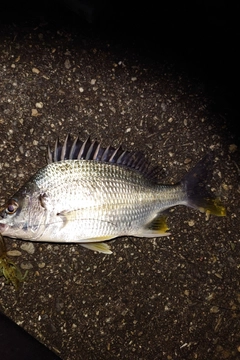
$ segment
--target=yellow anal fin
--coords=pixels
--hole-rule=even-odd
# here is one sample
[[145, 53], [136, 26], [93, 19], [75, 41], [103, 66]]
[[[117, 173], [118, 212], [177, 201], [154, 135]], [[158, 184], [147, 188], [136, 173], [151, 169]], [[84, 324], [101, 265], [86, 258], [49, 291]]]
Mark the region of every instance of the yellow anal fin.
[[203, 198], [203, 202], [202, 207], [200, 203], [199, 210], [202, 212], [206, 212], [207, 214], [208, 215], [213, 214], [211, 215], [222, 216], [226, 216], [226, 209], [222, 204], [218, 198], [205, 198], [204, 200]]
[[99, 252], [100, 253], [108, 254], [112, 254], [112, 250], [111, 252], [110, 247], [108, 244], [101, 242], [93, 242], [91, 243], [81, 243], [80, 245], [88, 249]]
[[146, 225], [135, 234], [133, 235], [140, 237], [147, 237], [149, 238], [154, 237], [167, 236], [171, 234], [168, 232], [169, 228], [166, 221], [167, 219], [168, 218], [164, 215], [158, 215], [158, 216], [154, 218], [151, 222]]

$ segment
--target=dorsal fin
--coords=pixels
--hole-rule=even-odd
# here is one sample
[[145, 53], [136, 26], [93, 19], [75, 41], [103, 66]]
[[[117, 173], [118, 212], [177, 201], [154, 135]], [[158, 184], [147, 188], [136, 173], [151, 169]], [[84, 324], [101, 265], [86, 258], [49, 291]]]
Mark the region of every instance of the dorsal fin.
[[68, 134], [62, 146], [58, 139], [56, 140], [53, 152], [48, 145], [48, 163], [56, 162], [64, 160], [72, 160], [76, 159], [81, 160], [91, 160], [96, 161], [105, 162], [109, 163], [127, 167], [135, 170], [139, 172], [149, 179], [152, 180], [157, 180], [159, 175], [160, 171], [159, 167], [152, 167], [145, 157], [142, 152], [137, 151], [133, 152], [123, 150], [121, 146], [117, 148], [110, 146], [105, 148], [100, 145], [102, 144], [96, 141], [96, 140], [92, 142], [89, 137], [83, 142], [77, 136], [73, 141]]

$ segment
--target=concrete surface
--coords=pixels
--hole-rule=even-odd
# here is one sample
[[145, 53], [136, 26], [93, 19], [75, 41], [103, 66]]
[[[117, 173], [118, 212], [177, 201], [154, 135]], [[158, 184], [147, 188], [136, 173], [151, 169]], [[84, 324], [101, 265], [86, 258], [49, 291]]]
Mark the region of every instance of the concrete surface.
[[[67, 134], [80, 134], [83, 140], [89, 134], [105, 144], [123, 145], [124, 149], [143, 150], [154, 163], [164, 167], [163, 182], [172, 183], [177, 181], [210, 150], [214, 150], [215, 158], [211, 185], [214, 192], [221, 197], [227, 208], [227, 216], [223, 218], [210, 217], [208, 221], [203, 214], [183, 207], [176, 207], [168, 215], [172, 236], [158, 239], [121, 238], [111, 241], [112, 255], [97, 254], [76, 244], [71, 245], [39, 243], [30, 244], [20, 240], [6, 239], [7, 250], [19, 250], [19, 256], [12, 258], [23, 270], [28, 269], [28, 277], [18, 292], [2, 278], [0, 285], [0, 308], [6, 315], [54, 352], [63, 360], [98, 359], [240, 359], [240, 300], [239, 281], [240, 261], [239, 212], [240, 208], [239, 191], [239, 140], [237, 100], [235, 89], [236, 59], [230, 42], [235, 34], [234, 29], [224, 26], [223, 21], [227, 15], [226, 8], [216, 8], [217, 18], [210, 18], [216, 11], [201, 10], [205, 18], [194, 21], [194, 9], [190, 10], [190, 16], [179, 18], [177, 9], [158, 14], [152, 9], [153, 19], [151, 28], [150, 10], [139, 12], [137, 20], [131, 10], [125, 24], [125, 17], [108, 20], [110, 15], [91, 24], [68, 9], [43, 7], [38, 3], [38, 11], [29, 11], [27, 6], [10, 11], [7, 7], [1, 14], [0, 37], [0, 202], [1, 206], [29, 177], [45, 164], [46, 144], [54, 142], [58, 135], [62, 141]], [[203, 25], [202, 36], [198, 24], [208, 25], [208, 32]]]

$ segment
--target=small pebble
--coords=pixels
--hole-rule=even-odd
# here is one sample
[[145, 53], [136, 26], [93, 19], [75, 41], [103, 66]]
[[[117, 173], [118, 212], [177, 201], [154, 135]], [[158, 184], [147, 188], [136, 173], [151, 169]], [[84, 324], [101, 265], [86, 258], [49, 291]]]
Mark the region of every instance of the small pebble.
[[36, 108], [43, 108], [43, 103], [42, 102], [38, 102], [35, 104]]
[[20, 246], [22, 250], [26, 251], [27, 253], [32, 254], [35, 252], [35, 248], [32, 242], [27, 242], [25, 243]]
[[43, 262], [39, 263], [38, 264], [39, 269], [40, 268], [44, 268], [46, 264]]
[[35, 116], [39, 116], [40, 115], [37, 109], [32, 109], [31, 111], [31, 115], [35, 117]]
[[189, 158], [187, 158], [184, 160], [184, 164], [188, 164], [192, 162], [193, 161]]
[[8, 252], [7, 250], [7, 255], [10, 256], [20, 256], [23, 254], [18, 250], [9, 250]]
[[109, 109], [114, 113], [116, 113], [116, 109], [112, 106], [110, 106]]
[[70, 69], [71, 68], [71, 64], [69, 59], [66, 59], [64, 63], [64, 65], [66, 69]]
[[161, 104], [161, 108], [163, 112], [165, 112], [167, 107], [165, 103], [163, 101]]
[[223, 182], [222, 187], [225, 191], [229, 190], [229, 188], [227, 184], [225, 182], [224, 184]]
[[230, 144], [229, 147], [229, 151], [230, 153], [234, 153], [237, 149], [237, 145], [235, 144]]
[[219, 307], [218, 306], [214, 306], [210, 308], [210, 313], [218, 313], [219, 311]]
[[33, 69], [32, 67], [32, 72], [36, 74], [39, 74], [40, 72], [40, 70], [34, 67]]
[[21, 266], [21, 269], [25, 270], [29, 270], [33, 268], [33, 265], [30, 263], [21, 263], [20, 268]]

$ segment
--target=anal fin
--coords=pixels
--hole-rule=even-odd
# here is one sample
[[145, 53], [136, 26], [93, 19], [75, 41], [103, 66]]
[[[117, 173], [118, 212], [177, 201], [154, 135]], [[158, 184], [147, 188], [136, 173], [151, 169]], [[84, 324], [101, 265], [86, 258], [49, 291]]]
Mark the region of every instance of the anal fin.
[[112, 254], [112, 250], [111, 252], [110, 247], [108, 244], [101, 242], [90, 242], [88, 243], [80, 243], [80, 245], [88, 249], [99, 252], [100, 253], [108, 254]]
[[157, 215], [150, 223], [146, 224], [143, 228], [139, 230], [137, 234], [133, 234], [134, 236], [143, 237], [148, 237], [148, 238], [164, 236], [168, 236], [171, 234], [168, 232], [169, 228], [166, 221], [167, 219], [168, 218], [164, 215]]

